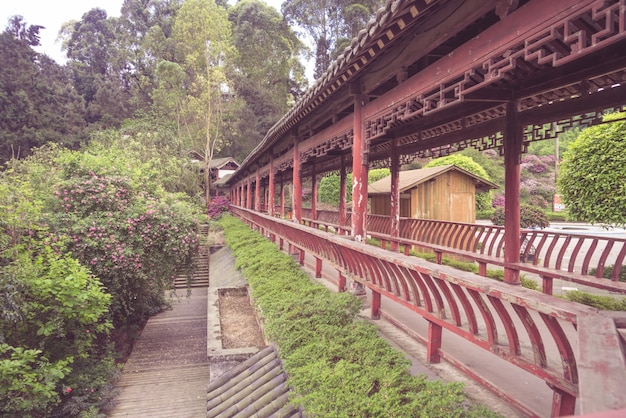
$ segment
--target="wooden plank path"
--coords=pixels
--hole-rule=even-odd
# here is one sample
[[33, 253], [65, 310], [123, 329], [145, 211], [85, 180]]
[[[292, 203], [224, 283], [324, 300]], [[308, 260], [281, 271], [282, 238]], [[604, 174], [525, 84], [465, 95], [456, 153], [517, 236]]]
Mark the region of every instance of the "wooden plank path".
[[146, 417], [155, 418], [162, 417], [191, 418], [206, 416], [206, 387], [209, 381], [209, 364], [206, 351], [207, 331], [207, 288], [192, 288], [188, 299], [184, 290], [178, 290], [179, 298], [172, 301], [172, 310], [165, 311], [150, 318], [137, 342], [131, 355], [124, 367], [120, 381], [116, 384], [119, 394], [115, 400], [115, 405], [108, 415], [110, 417]]

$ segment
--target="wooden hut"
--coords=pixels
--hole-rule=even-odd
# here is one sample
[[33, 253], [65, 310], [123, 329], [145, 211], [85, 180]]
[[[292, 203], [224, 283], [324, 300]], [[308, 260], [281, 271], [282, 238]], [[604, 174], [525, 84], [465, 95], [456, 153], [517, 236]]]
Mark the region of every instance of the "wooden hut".
[[[446, 165], [416, 170], [400, 171], [399, 176], [400, 208], [400, 216], [405, 217], [474, 223], [476, 218], [475, 205], [475, 192], [484, 192], [498, 187], [494, 183], [454, 165]], [[389, 176], [367, 186], [370, 202], [370, 213], [380, 215], [390, 215], [391, 207], [391, 177]]]

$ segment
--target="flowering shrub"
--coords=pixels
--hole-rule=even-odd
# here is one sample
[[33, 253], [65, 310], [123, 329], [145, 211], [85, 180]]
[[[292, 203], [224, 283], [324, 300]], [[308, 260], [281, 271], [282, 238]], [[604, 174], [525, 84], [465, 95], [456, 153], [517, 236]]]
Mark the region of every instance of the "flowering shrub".
[[132, 189], [129, 180], [122, 177], [92, 174], [85, 177], [75, 178], [60, 183], [55, 192], [60, 211], [50, 218], [50, 239], [59, 246], [68, 250], [94, 273], [100, 279], [112, 296], [111, 314], [115, 324], [138, 321], [160, 309], [164, 290], [170, 287], [175, 275], [191, 267], [193, 256], [196, 252], [198, 244], [197, 225], [195, 219], [183, 205], [172, 202], [163, 202]]
[[[549, 222], [544, 212], [539, 209], [526, 205], [520, 205], [520, 224], [521, 228], [544, 228], [548, 226]], [[503, 207], [498, 207], [490, 219], [494, 225], [504, 225], [505, 216]]]
[[230, 203], [227, 197], [222, 196], [218, 196], [209, 202], [207, 208], [207, 212], [208, 216], [212, 219], [219, 219], [222, 215], [230, 210]]
[[521, 168], [527, 170], [532, 173], [537, 174], [544, 173], [548, 171], [548, 165], [539, 157], [535, 155], [525, 155], [522, 160]]
[[504, 195], [496, 195], [492, 200], [492, 207], [496, 208], [503, 207], [504, 207], [505, 203], [505, 199]]

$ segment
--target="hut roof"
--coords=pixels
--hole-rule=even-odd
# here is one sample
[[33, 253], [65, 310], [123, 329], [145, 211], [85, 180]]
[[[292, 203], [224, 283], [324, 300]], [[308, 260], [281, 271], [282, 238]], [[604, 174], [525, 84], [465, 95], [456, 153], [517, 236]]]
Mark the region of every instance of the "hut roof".
[[[481, 191], [485, 191], [498, 188], [498, 186], [490, 181], [461, 168], [455, 165], [444, 165], [435, 167], [414, 170], [402, 171], [399, 174], [399, 191], [402, 193], [449, 171], [458, 171], [474, 179], [477, 189]], [[382, 195], [391, 193], [391, 176], [388, 176], [373, 183], [368, 186], [368, 195]]]

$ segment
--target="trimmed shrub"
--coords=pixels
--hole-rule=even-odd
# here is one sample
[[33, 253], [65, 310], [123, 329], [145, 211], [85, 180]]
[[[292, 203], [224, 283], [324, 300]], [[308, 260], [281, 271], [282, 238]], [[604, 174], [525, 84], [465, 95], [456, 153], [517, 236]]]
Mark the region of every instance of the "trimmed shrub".
[[376, 416], [485, 417], [497, 415], [483, 407], [472, 403], [463, 393], [461, 383], [448, 384], [410, 375], [408, 360], [379, 336], [375, 327], [356, 316], [363, 302], [348, 293], [333, 293], [320, 284], [314, 283], [291, 257], [279, 251], [276, 246], [235, 218], [226, 215], [219, 221], [224, 227], [226, 242], [237, 259], [236, 263], [248, 280], [252, 295], [263, 318], [269, 338], [277, 343], [289, 377], [289, 383], [295, 390], [294, 403], [301, 405], [309, 416]]

